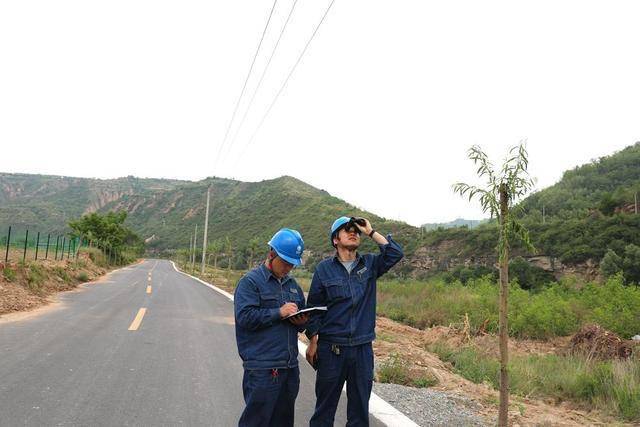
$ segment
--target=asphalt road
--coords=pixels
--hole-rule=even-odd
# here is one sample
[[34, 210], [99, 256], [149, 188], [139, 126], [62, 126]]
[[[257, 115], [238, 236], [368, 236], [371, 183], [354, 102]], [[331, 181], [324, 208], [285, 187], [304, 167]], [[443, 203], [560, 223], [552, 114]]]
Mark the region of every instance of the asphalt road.
[[[148, 260], [143, 263], [114, 272], [101, 282], [82, 286], [80, 290], [62, 294], [60, 306], [17, 321], [0, 321], [0, 426], [39, 426], [72, 425], [76, 426], [181, 425], [235, 426], [244, 405], [241, 388], [242, 369], [235, 342], [232, 303], [225, 297], [175, 270], [169, 261]], [[301, 387], [297, 402], [296, 425], [307, 425], [314, 406], [314, 373], [301, 358]], [[346, 425], [345, 395], [344, 395], [336, 417], [336, 425]], [[371, 425], [383, 425], [371, 416]]]

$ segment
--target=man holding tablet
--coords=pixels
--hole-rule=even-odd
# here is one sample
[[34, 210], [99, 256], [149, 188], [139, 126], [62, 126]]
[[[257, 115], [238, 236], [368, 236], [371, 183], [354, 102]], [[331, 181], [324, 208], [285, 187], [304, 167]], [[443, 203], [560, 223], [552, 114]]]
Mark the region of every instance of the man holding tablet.
[[239, 421], [239, 426], [294, 426], [294, 407], [299, 388], [298, 347], [298, 333], [303, 330], [308, 318], [306, 313], [295, 315], [299, 309], [305, 309], [305, 299], [302, 289], [288, 273], [296, 266], [301, 264], [304, 243], [299, 232], [284, 227], [276, 233], [268, 243], [270, 248], [266, 261], [243, 276], [236, 287], [234, 298], [235, 325], [238, 350], [243, 362], [244, 373], [243, 382], [243, 393], [246, 405]]

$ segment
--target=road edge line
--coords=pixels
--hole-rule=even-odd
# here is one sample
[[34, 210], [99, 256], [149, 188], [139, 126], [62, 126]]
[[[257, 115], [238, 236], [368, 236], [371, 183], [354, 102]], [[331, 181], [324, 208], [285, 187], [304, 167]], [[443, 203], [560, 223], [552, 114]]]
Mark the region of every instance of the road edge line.
[[234, 301], [234, 299], [233, 295], [226, 291], [200, 279], [197, 277], [193, 276], [178, 269], [174, 261], [170, 261], [176, 271], [177, 272], [187, 276], [197, 281], [203, 285], [208, 287], [217, 292], [228, 298], [230, 301]]
[[[369, 413], [387, 426], [408, 427], [419, 427], [418, 424], [376, 394], [372, 390], [369, 402]], [[187, 273], [180, 271], [174, 262], [170, 261], [177, 272], [185, 275], [191, 278], [226, 297], [232, 302], [234, 299], [233, 295], [213, 285]], [[306, 352], [307, 346], [304, 342], [298, 340], [298, 346], [299, 352], [303, 357]], [[346, 390], [346, 386], [342, 390]]]

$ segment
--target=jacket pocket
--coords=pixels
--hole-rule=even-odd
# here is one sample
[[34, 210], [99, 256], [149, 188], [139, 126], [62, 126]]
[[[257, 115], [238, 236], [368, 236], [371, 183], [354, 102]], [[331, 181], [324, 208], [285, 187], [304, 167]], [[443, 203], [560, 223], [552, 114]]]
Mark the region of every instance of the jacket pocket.
[[279, 306], [279, 301], [277, 295], [266, 294], [264, 295], [260, 295], [260, 307], [263, 308], [278, 308]]
[[340, 300], [348, 298], [350, 293], [347, 285], [341, 280], [336, 280], [325, 283], [325, 286], [328, 298], [331, 302], [332, 301]]

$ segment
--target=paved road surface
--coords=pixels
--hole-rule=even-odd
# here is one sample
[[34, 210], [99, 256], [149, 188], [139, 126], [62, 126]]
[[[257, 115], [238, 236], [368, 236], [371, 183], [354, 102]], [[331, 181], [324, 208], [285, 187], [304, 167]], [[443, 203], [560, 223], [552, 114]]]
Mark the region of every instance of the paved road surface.
[[[177, 272], [168, 261], [147, 260], [143, 263], [114, 272], [101, 283], [82, 286], [80, 291], [61, 294], [61, 306], [18, 321], [5, 322], [0, 319], [0, 426], [78, 425], [107, 426], [147, 425], [234, 426], [244, 406], [241, 388], [242, 370], [235, 343], [232, 303], [222, 295]], [[307, 425], [314, 406], [313, 372], [301, 358], [301, 387], [297, 402], [296, 425]], [[346, 425], [344, 395], [336, 419], [336, 425]], [[135, 317], [142, 318], [139, 327], [135, 330]], [[372, 417], [372, 425], [382, 425]], [[144, 315], [139, 314], [141, 308], [146, 308]]]

